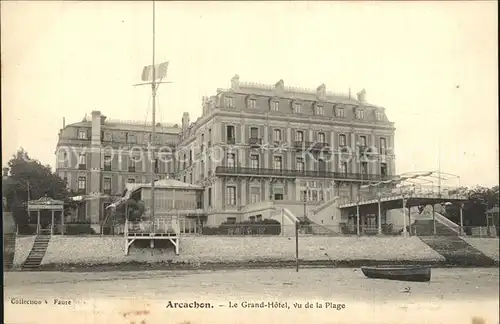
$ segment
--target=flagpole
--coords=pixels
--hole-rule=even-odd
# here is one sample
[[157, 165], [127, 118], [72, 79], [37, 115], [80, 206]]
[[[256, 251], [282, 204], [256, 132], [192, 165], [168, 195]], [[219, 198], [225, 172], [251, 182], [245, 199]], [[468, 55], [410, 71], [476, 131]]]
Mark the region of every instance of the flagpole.
[[152, 139], [152, 160], [151, 166], [152, 170], [151, 187], [151, 220], [154, 224], [155, 208], [155, 193], [154, 195], [156, 172], [155, 168], [156, 166], [155, 150], [156, 132], [156, 98], [156, 82], [155, 53], [155, 1], [153, 0], [153, 15], [152, 38], [153, 45], [152, 62], [152, 81], [151, 85], [152, 89]]

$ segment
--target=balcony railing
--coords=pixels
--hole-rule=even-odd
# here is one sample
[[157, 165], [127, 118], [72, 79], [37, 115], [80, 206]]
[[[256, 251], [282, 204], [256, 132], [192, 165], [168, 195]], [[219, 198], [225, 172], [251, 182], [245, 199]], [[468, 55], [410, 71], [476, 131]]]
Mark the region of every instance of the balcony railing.
[[258, 146], [262, 144], [262, 139], [260, 138], [254, 138], [252, 137], [248, 139], [248, 144], [253, 147]]
[[311, 142], [299, 141], [295, 141], [295, 148], [298, 150], [303, 150], [308, 151], [306, 150], [315, 151], [330, 150], [329, 144], [325, 142]]
[[307, 171], [293, 170], [279, 169], [257, 168], [229, 167], [220, 166], [216, 168], [216, 175], [236, 175], [259, 176], [291, 177], [289, 178], [302, 177], [320, 178], [337, 179], [361, 180], [372, 181], [380, 181], [398, 178], [395, 176], [385, 176], [369, 174], [351, 173], [320, 171]]
[[128, 168], [128, 172], [136, 172], [135, 166], [133, 167], [129, 166]]
[[79, 164], [78, 167], [79, 170], [86, 170], [86, 164]]
[[234, 137], [232, 138], [227, 138], [227, 144], [235, 144], [235, 138]]

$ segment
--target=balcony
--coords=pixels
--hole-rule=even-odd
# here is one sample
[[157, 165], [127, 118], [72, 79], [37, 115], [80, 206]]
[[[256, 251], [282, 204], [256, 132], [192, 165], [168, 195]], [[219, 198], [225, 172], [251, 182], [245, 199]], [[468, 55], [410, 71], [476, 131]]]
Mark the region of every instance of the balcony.
[[235, 144], [235, 138], [233, 137], [229, 137], [231, 138], [227, 138], [227, 144]]
[[254, 138], [252, 137], [248, 139], [248, 143], [252, 148], [259, 147], [262, 143], [262, 139], [260, 138]]
[[79, 170], [86, 170], [87, 168], [86, 169], [86, 164], [79, 164], [78, 167]]
[[113, 171], [111, 169], [111, 165], [104, 165], [103, 171]]
[[241, 176], [264, 177], [273, 176], [271, 177], [294, 178], [302, 177], [311, 178], [317, 178], [345, 180], [382, 181], [396, 179], [398, 176], [386, 176], [355, 173], [332, 172], [326, 171], [303, 171], [295, 170], [277, 169], [255, 168], [228, 167], [218, 166], [215, 172], [217, 176], [234, 176], [236, 175]]
[[295, 148], [299, 151], [326, 151], [330, 150], [329, 144], [325, 142], [311, 142], [299, 141], [295, 141]]
[[136, 172], [136, 170], [135, 166], [129, 166], [128, 168], [128, 172]]

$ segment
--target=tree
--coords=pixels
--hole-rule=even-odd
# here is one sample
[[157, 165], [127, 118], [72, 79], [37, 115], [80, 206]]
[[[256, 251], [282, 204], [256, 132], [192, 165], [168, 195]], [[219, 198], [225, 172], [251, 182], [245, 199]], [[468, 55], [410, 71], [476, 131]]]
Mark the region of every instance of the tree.
[[20, 148], [8, 163], [10, 174], [8, 182], [4, 183], [2, 190], [7, 202], [7, 208], [10, 208], [17, 223], [27, 223], [27, 214], [26, 207], [28, 199], [33, 200], [48, 196], [54, 199], [64, 201], [67, 207], [65, 213], [74, 203], [70, 198], [72, 192], [67, 189], [66, 181], [61, 178], [55, 173], [52, 172], [49, 165], [43, 165], [37, 160], [32, 159], [24, 149]]
[[[464, 226], [486, 226], [486, 219], [485, 212], [489, 209], [499, 204], [499, 187], [495, 186], [491, 188], [477, 186], [471, 189], [465, 188], [463, 187], [458, 189], [457, 192], [463, 194], [467, 197], [467, 201], [464, 203], [463, 214]], [[458, 224], [460, 221], [460, 206], [452, 205], [446, 207], [446, 215], [449, 219]]]

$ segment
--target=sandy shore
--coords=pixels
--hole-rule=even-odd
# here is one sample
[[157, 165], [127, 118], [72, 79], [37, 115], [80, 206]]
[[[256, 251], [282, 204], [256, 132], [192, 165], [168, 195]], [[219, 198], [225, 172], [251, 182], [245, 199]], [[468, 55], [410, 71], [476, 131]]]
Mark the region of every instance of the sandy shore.
[[[172, 324], [269, 323], [385, 323], [470, 324], [473, 317], [480, 317], [488, 324], [494, 324], [498, 322], [499, 269], [433, 269], [430, 283], [414, 283], [367, 279], [357, 269], [301, 269], [298, 273], [293, 269], [261, 269], [256, 270], [198, 271], [129, 271], [82, 273], [42, 272], [24, 273], [18, 272], [5, 274], [4, 305], [6, 322], [13, 324], [32, 323], [60, 323], [87, 324], [144, 322], [148, 324]], [[199, 308], [177, 309], [167, 308], [168, 303], [209, 303], [213, 308]], [[247, 308], [244, 303], [272, 303], [277, 308]], [[35, 306], [14, 304], [21, 299], [39, 301], [43, 304]], [[73, 302], [71, 306], [54, 306], [54, 299]]]

